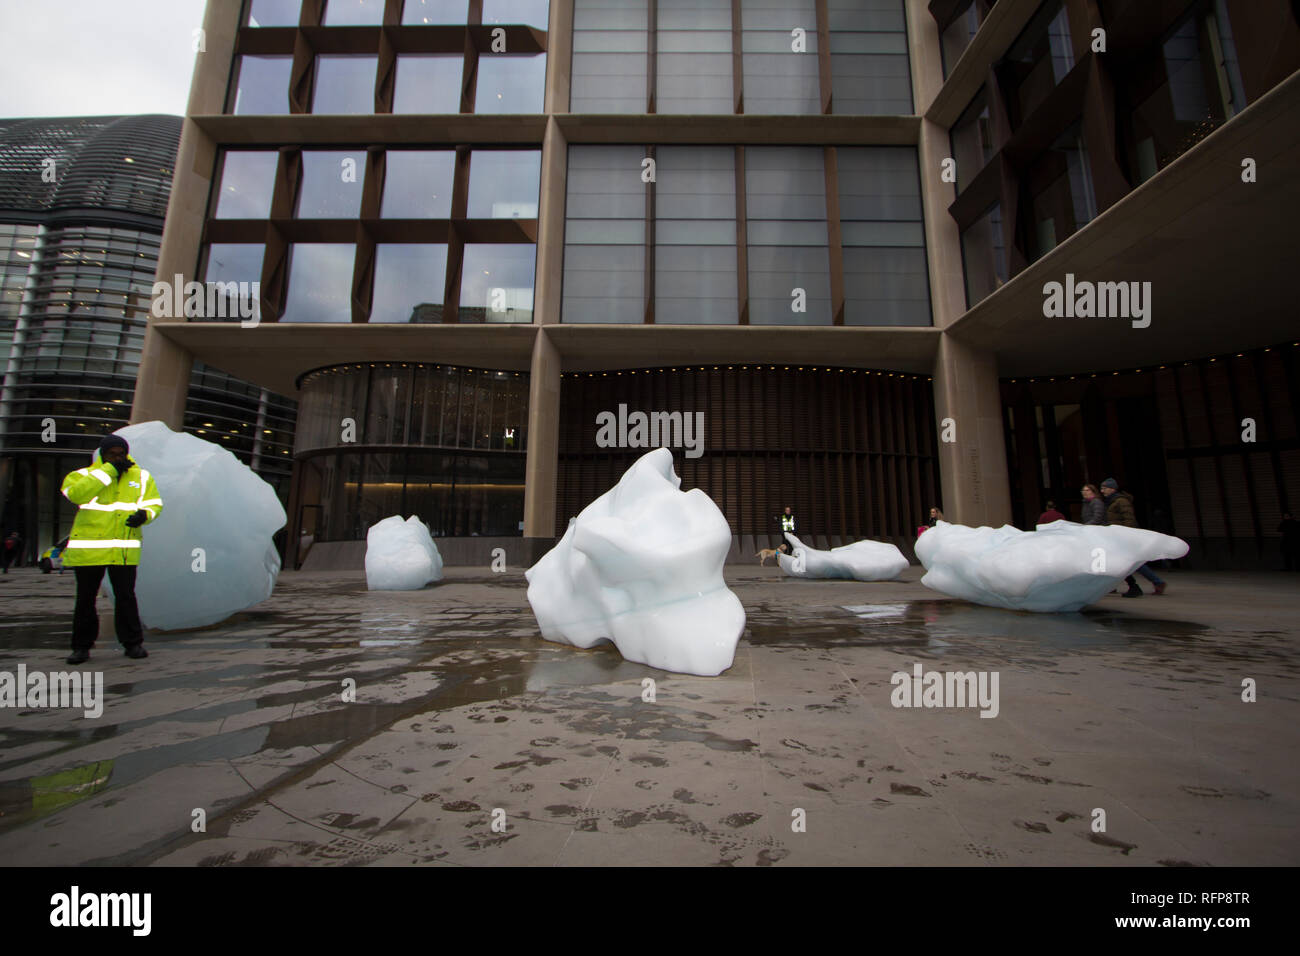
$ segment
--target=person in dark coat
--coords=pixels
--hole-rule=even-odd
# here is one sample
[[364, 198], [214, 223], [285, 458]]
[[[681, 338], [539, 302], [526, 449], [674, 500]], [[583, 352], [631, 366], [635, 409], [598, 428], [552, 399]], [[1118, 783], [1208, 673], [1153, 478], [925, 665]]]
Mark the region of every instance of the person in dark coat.
[[[1119, 491], [1118, 484], [1114, 478], [1108, 478], [1102, 483], [1101, 490], [1106, 499], [1106, 518], [1108, 524], [1137, 528], [1138, 524], [1132, 502], [1132, 496], [1128, 493]], [[1154, 585], [1154, 592], [1157, 596], [1165, 592], [1167, 584], [1145, 563], [1134, 572], [1140, 574]], [[1143, 594], [1132, 574], [1125, 579], [1129, 589], [1121, 596], [1128, 597], [1137, 597]]]
[[1106, 506], [1096, 486], [1092, 484], [1086, 484], [1081, 490], [1083, 501], [1081, 516], [1081, 523], [1085, 525], [1106, 525]]
[[7, 574], [11, 565], [17, 566], [20, 562], [22, 539], [18, 531], [14, 530], [5, 537], [1, 546], [2, 554], [3, 573]]
[[1282, 520], [1277, 529], [1282, 536], [1281, 547], [1284, 559], [1284, 569], [1288, 571], [1300, 571], [1300, 524], [1289, 512], [1283, 514]]
[[1046, 502], [1046, 509], [1038, 518], [1037, 524], [1046, 524], [1060, 520], [1065, 520], [1065, 515], [1056, 510], [1054, 501], [1050, 500]]

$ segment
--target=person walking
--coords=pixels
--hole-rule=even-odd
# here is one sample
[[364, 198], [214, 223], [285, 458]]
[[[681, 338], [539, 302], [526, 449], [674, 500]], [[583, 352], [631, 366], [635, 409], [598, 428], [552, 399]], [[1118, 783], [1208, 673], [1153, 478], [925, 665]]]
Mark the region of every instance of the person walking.
[[121, 436], [109, 435], [102, 440], [90, 466], [68, 473], [62, 484], [62, 494], [79, 507], [63, 556], [63, 564], [74, 569], [77, 589], [69, 664], [80, 664], [87, 660], [100, 631], [95, 597], [106, 571], [115, 597], [115, 630], [127, 656], [136, 659], [147, 657], [134, 589], [142, 544], [142, 527], [156, 519], [164, 506], [152, 476], [128, 457], [129, 445]]
[[1085, 525], [1106, 525], [1106, 506], [1097, 487], [1092, 484], [1086, 484], [1081, 490], [1083, 501], [1081, 516], [1081, 523]]
[[1065, 520], [1065, 515], [1056, 510], [1055, 502], [1049, 499], [1046, 503], [1046, 510], [1039, 516], [1037, 524], [1046, 524], [1060, 520]]
[[[1115, 478], [1109, 478], [1102, 482], [1101, 490], [1106, 499], [1106, 518], [1108, 524], [1137, 528], [1138, 524], [1132, 504], [1132, 496], [1126, 492], [1120, 492]], [[1154, 594], [1159, 595], [1165, 593], [1167, 584], [1145, 563], [1134, 572], [1140, 574], [1154, 585]], [[1132, 574], [1125, 579], [1129, 589], [1123, 593], [1122, 597], [1136, 597], [1144, 595]]]
[[3, 573], [8, 574], [10, 566], [20, 564], [22, 539], [18, 531], [14, 530], [4, 539], [0, 561], [3, 566]]
[[1282, 520], [1277, 529], [1282, 536], [1281, 548], [1284, 560], [1284, 571], [1300, 571], [1300, 523], [1288, 512], [1282, 515]]

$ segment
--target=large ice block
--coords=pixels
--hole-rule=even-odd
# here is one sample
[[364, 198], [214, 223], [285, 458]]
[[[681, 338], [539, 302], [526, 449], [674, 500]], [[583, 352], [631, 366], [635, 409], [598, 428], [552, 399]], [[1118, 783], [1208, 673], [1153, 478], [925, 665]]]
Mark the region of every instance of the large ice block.
[[727, 521], [712, 500], [700, 488], [682, 493], [669, 450], [661, 448], [645, 454], [628, 469], [616, 486], [588, 505], [569, 525], [561, 541], [526, 572], [529, 600], [545, 639], [587, 648], [611, 640], [626, 659], [674, 672], [714, 677], [729, 668], [746, 619], [742, 604], [723, 582], [723, 564], [732, 539]]
[[1188, 544], [1178, 538], [1150, 531], [1119, 526], [1083, 525], [1067, 521], [1055, 521], [1028, 532], [1010, 526], [973, 528], [941, 521], [918, 537], [915, 552], [927, 571], [921, 583], [942, 593], [989, 606], [1040, 612], [1075, 611], [1100, 599], [1140, 566], [1151, 560], [1180, 558], [1188, 552]]
[[442, 559], [426, 525], [416, 515], [403, 520], [398, 514], [379, 521], [368, 529], [365, 565], [368, 590], [415, 590], [442, 578]]
[[[863, 540], [826, 551], [805, 546], [793, 533], [786, 532], [785, 537], [793, 550], [790, 555], [778, 554], [777, 559], [782, 569], [788, 574], [798, 577], [852, 579], [863, 581], [878, 581], [893, 580], [907, 568], [910, 562], [894, 544], [870, 540]], [[798, 558], [797, 549], [803, 549], [802, 562]]]
[[123, 427], [115, 432], [129, 443], [129, 457], [152, 474], [164, 504], [160, 517], [142, 528], [143, 540], [135, 590], [142, 623], [149, 628], [176, 630], [212, 625], [271, 596], [282, 563], [272, 537], [286, 523], [286, 514], [273, 488], [223, 447], [190, 434], [175, 432], [158, 420]]

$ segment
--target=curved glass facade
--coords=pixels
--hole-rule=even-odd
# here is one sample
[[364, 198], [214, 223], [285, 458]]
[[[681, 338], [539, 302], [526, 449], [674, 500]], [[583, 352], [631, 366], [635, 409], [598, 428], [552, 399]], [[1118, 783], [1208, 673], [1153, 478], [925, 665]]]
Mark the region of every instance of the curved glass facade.
[[522, 534], [528, 391], [527, 373], [396, 362], [338, 366], [314, 371], [303, 377], [294, 452], [299, 471], [297, 496], [302, 533], [323, 541], [363, 539], [369, 526], [393, 514], [420, 516], [435, 536], [509, 536]]

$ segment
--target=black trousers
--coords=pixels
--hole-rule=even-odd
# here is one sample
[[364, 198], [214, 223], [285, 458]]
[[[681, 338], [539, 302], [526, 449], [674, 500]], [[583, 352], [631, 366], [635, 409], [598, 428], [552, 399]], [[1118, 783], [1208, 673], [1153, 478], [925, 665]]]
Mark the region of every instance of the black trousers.
[[126, 648], [143, 642], [143, 632], [134, 591], [137, 567], [132, 565], [94, 565], [75, 567], [77, 591], [73, 625], [72, 646], [73, 650], [89, 650], [98, 638], [99, 620], [96, 608], [96, 594], [107, 569], [115, 600], [115, 629], [119, 640]]

